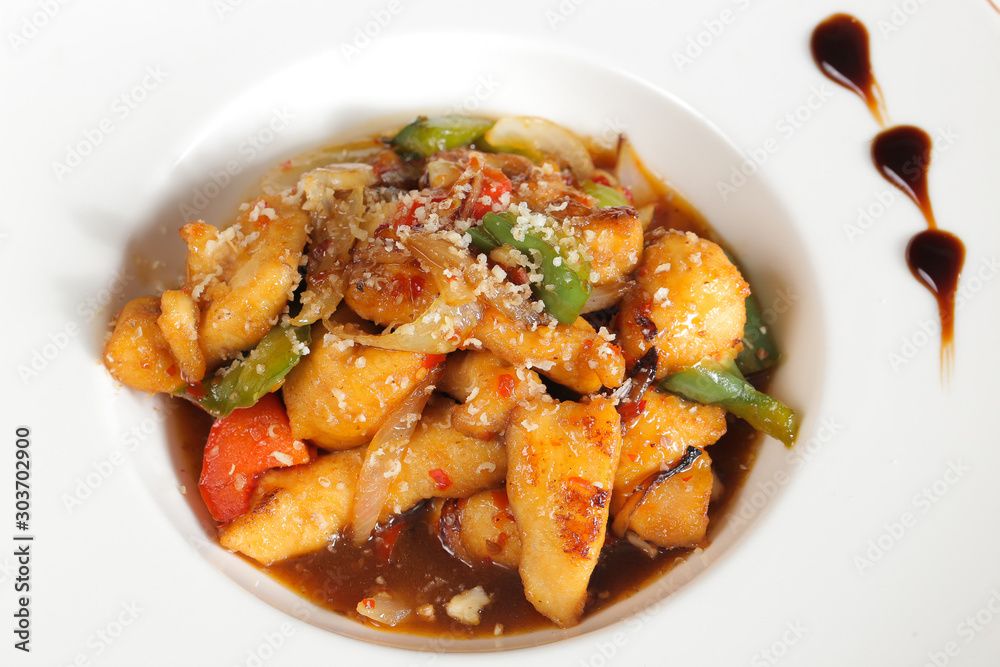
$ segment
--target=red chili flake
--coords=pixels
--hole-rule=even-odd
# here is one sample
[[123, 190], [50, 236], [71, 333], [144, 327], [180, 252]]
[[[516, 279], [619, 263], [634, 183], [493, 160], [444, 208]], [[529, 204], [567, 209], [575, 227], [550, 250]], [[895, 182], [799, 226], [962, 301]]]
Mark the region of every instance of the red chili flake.
[[292, 166], [291, 160], [290, 159], [280, 164], [281, 168], [286, 170], [291, 168]]
[[509, 499], [505, 491], [506, 490], [500, 490], [496, 490], [492, 492], [492, 496], [493, 502], [499, 510], [506, 510], [509, 506]]
[[634, 453], [627, 453], [626, 455], [633, 463], [637, 462], [638, 458]]
[[625, 187], [621, 187], [619, 188], [629, 202], [630, 204], [634, 205], [634, 199], [632, 194], [629, 188]]
[[388, 562], [390, 558], [395, 544], [407, 521], [403, 520], [395, 523], [381, 533], [375, 544], [376, 555], [381, 562]]
[[687, 476], [681, 477], [681, 480], [684, 482], [689, 482], [692, 478], [691, 474]]
[[452, 483], [452, 481], [447, 473], [442, 468], [437, 468], [429, 471], [428, 474], [434, 481], [437, 489], [442, 490], [447, 489]]
[[647, 403], [646, 400], [641, 400], [637, 402], [624, 403], [618, 406], [618, 410], [623, 422], [627, 422], [641, 415], [645, 409]]
[[447, 355], [443, 354], [430, 354], [426, 355], [423, 363], [423, 367], [428, 369], [433, 368], [445, 361]]
[[201, 398], [205, 396], [206, 392], [203, 386], [200, 383], [188, 385], [187, 389], [187, 393], [192, 396], [196, 398]]
[[498, 393], [503, 398], [509, 398], [513, 395], [515, 387], [514, 377], [508, 374], [503, 374], [499, 376], [497, 381], [498, 385]]
[[375, 601], [371, 598], [365, 598], [362, 602], [362, 603], [366, 609], [373, 609], [375, 606]]
[[166, 369], [166, 373], [171, 376], [177, 375], [178, 369], [176, 365], [177, 364], [172, 364]]
[[492, 203], [486, 204], [481, 201], [477, 200], [473, 210], [473, 217], [479, 219], [488, 212], [492, 211], [492, 206], [493, 202], [498, 202], [501, 196], [505, 193], [511, 192], [512, 188], [511, 181], [498, 169], [489, 166], [485, 166], [482, 171], [483, 177], [483, 186], [482, 195], [489, 197]]
[[611, 186], [609, 179], [605, 175], [601, 174], [593, 174], [590, 179], [592, 182], [603, 185], [607, 186]]

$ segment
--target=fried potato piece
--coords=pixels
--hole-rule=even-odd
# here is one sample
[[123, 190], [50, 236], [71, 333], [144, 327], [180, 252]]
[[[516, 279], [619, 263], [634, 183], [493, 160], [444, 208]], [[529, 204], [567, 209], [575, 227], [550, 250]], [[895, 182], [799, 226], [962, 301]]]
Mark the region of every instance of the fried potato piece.
[[510, 508], [509, 500], [503, 488], [478, 492], [467, 498], [446, 501], [439, 509], [434, 527], [446, 548], [463, 561], [472, 564], [479, 562], [493, 563], [512, 569], [518, 567], [521, 557], [521, 542], [516, 522]]
[[632, 514], [629, 521], [629, 529], [643, 539], [665, 548], [698, 546], [702, 544], [708, 525], [707, 512], [711, 497], [713, 478], [710, 455], [704, 450], [689, 469], [670, 477], [651, 489]]
[[592, 282], [595, 286], [606, 285], [622, 281], [639, 263], [643, 249], [643, 228], [637, 213], [632, 207], [593, 208], [586, 216], [570, 218], [568, 221], [584, 241], [591, 256], [591, 271], [595, 273], [597, 280]]
[[582, 614], [586, 600], [588, 582], [604, 542], [611, 491], [621, 449], [620, 420], [611, 400], [599, 396], [589, 403], [534, 401], [513, 411], [506, 432], [508, 455], [507, 493], [519, 528], [522, 550], [519, 569], [527, 598], [538, 611], [563, 628], [575, 624]]
[[265, 565], [320, 549], [349, 523], [352, 502], [362, 461], [362, 450], [355, 449], [321, 456], [306, 465], [272, 469], [262, 475], [252, 497], [249, 512], [220, 527], [220, 542], [225, 548], [242, 553]]
[[274, 195], [256, 199], [241, 212], [232, 226], [222, 231], [201, 221], [185, 225], [179, 232], [189, 248], [185, 289], [199, 305], [202, 314], [199, 330], [199, 342], [209, 368], [255, 345], [277, 322], [299, 280], [298, 267], [309, 229], [309, 218], [296, 198]]
[[503, 481], [507, 470], [507, 458], [505, 446], [500, 442], [483, 440], [463, 435], [453, 425], [453, 417], [458, 406], [448, 398], [435, 395], [427, 405], [402, 458], [400, 472], [390, 486], [386, 506], [379, 521], [384, 521], [394, 514], [400, 514], [425, 499], [438, 497], [449, 498], [465, 497], [479, 490], [495, 486]]
[[458, 431], [471, 437], [483, 439], [492, 439], [504, 429], [510, 410], [518, 403], [545, 391], [538, 376], [532, 371], [519, 370], [496, 355], [483, 351], [453, 352], [448, 358], [445, 373], [438, 388], [462, 403], [453, 412], [452, 423]]
[[425, 366], [426, 354], [387, 350], [354, 344], [326, 333], [322, 323], [313, 325], [311, 350], [287, 376], [282, 390], [294, 437], [312, 442], [327, 449], [340, 450], [355, 447], [369, 441], [388, 416], [426, 375], [428, 370]]
[[185, 382], [192, 384], [199, 382], [204, 378], [206, 371], [206, 362], [198, 341], [198, 332], [200, 313], [196, 302], [187, 294], [182, 291], [168, 290], [161, 295], [160, 302], [161, 315], [156, 321], [171, 350], [172, 355], [177, 361], [180, 368], [181, 375]]
[[531, 331], [492, 308], [486, 308], [483, 317], [474, 329], [473, 336], [497, 356], [516, 366], [533, 366], [553, 380], [581, 394], [593, 393], [603, 386], [614, 388], [622, 385], [625, 369], [625, 361], [619, 348], [601, 338], [582, 317], [573, 326], [560, 323], [551, 326], [541, 326]]
[[[629, 425], [623, 439], [621, 459], [616, 475], [611, 502], [611, 515], [616, 516], [637, 485], [661, 470], [672, 468], [682, 457], [689, 446], [702, 449], [716, 442], [726, 431], [725, 409], [699, 404], [651, 389], [643, 395], [644, 409]], [[630, 517], [629, 528], [640, 537], [661, 547], [670, 548], [698, 545], [704, 537], [708, 522], [707, 511], [712, 487], [711, 459], [704, 453], [696, 462], [691, 471], [669, 478], [649, 492]]]
[[146, 392], [172, 392], [184, 384], [177, 361], [173, 357], [169, 343], [156, 322], [161, 315], [160, 300], [152, 295], [129, 301], [117, 315], [115, 327], [104, 351], [104, 364], [113, 377], [127, 386]]
[[658, 353], [658, 379], [694, 364], [704, 358], [738, 347], [741, 343], [746, 316], [745, 299], [749, 294], [749, 286], [719, 246], [688, 232], [669, 231], [647, 248], [636, 276], [637, 284], [622, 300], [617, 321], [624, 352], [630, 366], [652, 346], [656, 346]]
[[352, 310], [363, 318], [381, 325], [391, 325], [411, 322], [429, 308], [439, 292], [431, 277], [425, 273], [410, 252], [397, 246], [394, 240], [377, 237], [356, 247], [352, 259], [345, 272], [346, 281], [345, 300]]

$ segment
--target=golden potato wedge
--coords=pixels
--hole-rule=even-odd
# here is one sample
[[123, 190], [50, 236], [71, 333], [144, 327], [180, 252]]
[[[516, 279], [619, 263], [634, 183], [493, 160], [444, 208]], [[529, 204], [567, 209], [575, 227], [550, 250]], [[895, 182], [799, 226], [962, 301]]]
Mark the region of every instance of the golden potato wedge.
[[185, 289], [199, 304], [202, 314], [199, 330], [199, 341], [208, 367], [213, 368], [224, 360], [252, 347], [276, 324], [300, 278], [298, 267], [309, 229], [309, 217], [295, 197], [272, 196], [257, 198], [242, 210], [233, 225], [222, 231], [202, 222], [188, 223], [179, 232], [189, 248]]
[[493, 308], [486, 308], [483, 317], [474, 329], [474, 337], [482, 342], [484, 347], [515, 366], [537, 368], [541, 373], [581, 394], [593, 393], [603, 386], [614, 388], [620, 386], [624, 378], [625, 362], [620, 349], [602, 338], [580, 317], [573, 326], [558, 323], [552, 326], [540, 326], [534, 332], [503, 315]]
[[612, 486], [621, 450], [620, 419], [611, 399], [598, 396], [589, 403], [534, 401], [513, 411], [506, 432], [508, 455], [507, 491], [520, 534], [521, 554], [519, 569], [527, 598], [537, 610], [561, 627], [573, 625], [580, 619], [586, 600], [588, 582], [604, 542]]
[[320, 549], [349, 523], [352, 501], [362, 461], [362, 451], [358, 449], [324, 455], [305, 465], [268, 470], [261, 478], [252, 498], [250, 511], [219, 528], [220, 542], [225, 548], [242, 553], [265, 565]]
[[461, 434], [453, 425], [453, 418], [458, 406], [446, 397], [434, 396], [427, 405], [402, 458], [400, 472], [390, 486], [386, 507], [380, 519], [382, 522], [394, 514], [400, 514], [425, 499], [438, 497], [449, 498], [465, 497], [477, 491], [499, 485], [506, 475], [507, 459], [505, 447], [500, 442], [483, 440]]
[[509, 412], [519, 401], [523, 401], [545, 391], [538, 376], [532, 371], [520, 370], [492, 353], [484, 351], [453, 352], [448, 358], [445, 373], [438, 388], [462, 403], [453, 412], [452, 422], [455, 428], [462, 433], [471, 437], [483, 439], [492, 439], [504, 429]]
[[294, 437], [333, 450], [351, 449], [370, 440], [386, 418], [426, 376], [428, 370], [425, 366], [426, 355], [368, 347], [338, 338], [326, 332], [322, 324], [313, 325], [311, 351], [286, 377], [283, 393]]
[[152, 295], [135, 299], [127, 303], [118, 314], [113, 332], [105, 348], [103, 359], [104, 364], [113, 377], [127, 386], [147, 392], [171, 392], [184, 385], [179, 366], [173, 356], [168, 342], [156, 321], [161, 317], [160, 300]]
[[636, 275], [637, 284], [622, 301], [617, 319], [620, 341], [630, 366], [652, 346], [656, 346], [658, 357], [657, 379], [665, 377], [705, 358], [740, 346], [746, 317], [745, 300], [749, 293], [749, 286], [719, 246], [690, 232], [669, 231], [663, 234], [645, 250], [641, 265]]

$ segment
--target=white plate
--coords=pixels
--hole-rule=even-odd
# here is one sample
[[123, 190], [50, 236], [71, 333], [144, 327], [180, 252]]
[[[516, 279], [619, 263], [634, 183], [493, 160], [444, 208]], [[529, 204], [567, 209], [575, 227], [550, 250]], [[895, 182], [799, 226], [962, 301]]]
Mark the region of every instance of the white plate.
[[[773, 390], [805, 414], [801, 443], [791, 454], [769, 441], [738, 504], [741, 518], [690, 569], [583, 624], [557, 643], [512, 654], [535, 663], [599, 665], [628, 660], [712, 664], [915, 664], [985, 664], [1000, 651], [999, 537], [986, 512], [1000, 500], [989, 473], [1000, 460], [985, 414], [1000, 396], [992, 383], [1000, 358], [990, 340], [997, 324], [997, 197], [987, 185], [997, 179], [998, 94], [983, 75], [1000, 63], [1000, 16], [985, 1], [955, 7], [883, 2], [852, 6], [738, 3], [629, 11], [573, 2], [474, 9], [431, 2], [314, 9], [222, 1], [153, 7], [111, 2], [95, 5], [21, 4], [8, 8], [8, 58], [3, 143], [13, 157], [3, 165], [8, 213], [0, 222], [7, 346], [3, 420], [12, 476], [15, 426], [30, 426], [32, 445], [32, 654], [3, 647], [20, 664], [291, 664], [329, 656], [395, 664], [464, 664], [465, 657], [382, 648], [321, 629], [339, 621], [310, 608], [206, 539], [173, 464], [155, 402], [113, 386], [97, 361], [105, 321], [124, 298], [148, 289], [132, 269], [134, 253], [167, 261], [155, 276], [169, 280], [181, 257], [175, 231], [193, 209], [209, 219], [228, 211], [268, 165], [370, 117], [463, 106], [548, 116], [585, 133], [627, 131], [646, 158], [691, 198], [741, 254], [764, 305], [776, 311], [786, 360]], [[957, 366], [945, 389], [939, 378], [934, 301], [909, 275], [901, 256], [907, 238], [923, 226], [918, 211], [877, 176], [866, 154], [876, 127], [861, 102], [819, 75], [806, 50], [811, 26], [837, 8], [855, 12], [871, 30], [873, 60], [894, 120], [919, 124], [940, 137], [931, 172], [931, 194], [939, 222], [965, 239], [968, 251], [956, 334]], [[705, 120], [719, 125], [751, 159], [770, 145], [764, 164], [724, 201], [718, 191], [744, 160]], [[0, 557], [0, 585], [14, 588], [16, 562]], [[349, 623], [347, 630], [377, 641], [378, 634]], [[872, 224], [858, 225], [858, 206], [871, 211]], [[502, 653], [476, 656], [485, 663], [509, 659]], [[604, 630], [584, 632], [639, 611]]]

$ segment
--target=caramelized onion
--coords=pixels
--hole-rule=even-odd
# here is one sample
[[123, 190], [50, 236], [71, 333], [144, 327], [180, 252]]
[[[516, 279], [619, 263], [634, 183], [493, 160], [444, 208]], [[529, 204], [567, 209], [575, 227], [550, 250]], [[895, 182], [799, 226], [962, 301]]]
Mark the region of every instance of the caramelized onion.
[[594, 286], [591, 293], [581, 313], [588, 313], [606, 309], [612, 306], [617, 305], [629, 288], [631, 284], [624, 282], [617, 282], [605, 285]]
[[367, 448], [358, 481], [352, 509], [353, 538], [356, 545], [361, 545], [367, 541], [377, 523], [388, 498], [389, 487], [401, 470], [403, 456], [423, 409], [444, 369], [443, 364], [438, 364], [413, 390], [401, 404], [387, 417], [385, 422], [375, 434]]
[[456, 350], [463, 344], [483, 315], [483, 308], [477, 300], [458, 306], [448, 305], [443, 297], [438, 297], [425, 312], [412, 323], [404, 324], [380, 334], [367, 334], [324, 319], [324, 325], [329, 332], [340, 338], [352, 340], [363, 345], [385, 349], [431, 354], [447, 354]]
[[622, 135], [619, 140], [618, 151], [615, 169], [615, 175], [621, 186], [627, 188], [632, 195], [634, 207], [640, 209], [663, 198], [666, 193], [660, 180], [653, 176], [642, 162], [628, 139]]

